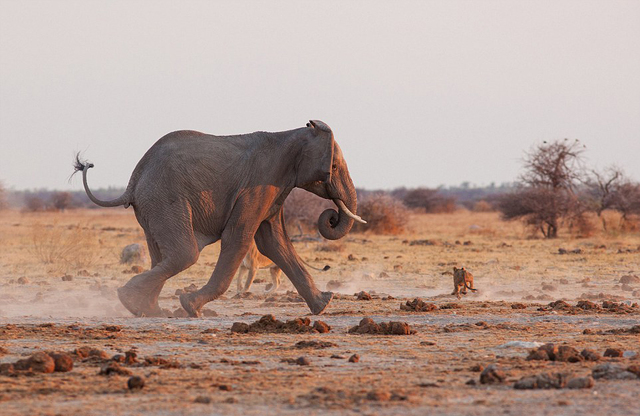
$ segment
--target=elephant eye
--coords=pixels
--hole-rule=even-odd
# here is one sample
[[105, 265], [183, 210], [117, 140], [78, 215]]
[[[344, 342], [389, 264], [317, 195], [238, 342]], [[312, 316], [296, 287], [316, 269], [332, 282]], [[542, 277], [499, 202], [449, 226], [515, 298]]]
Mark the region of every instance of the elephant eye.
[[337, 164], [333, 164], [332, 166], [332, 170], [335, 170], [333, 171], [337, 170]]

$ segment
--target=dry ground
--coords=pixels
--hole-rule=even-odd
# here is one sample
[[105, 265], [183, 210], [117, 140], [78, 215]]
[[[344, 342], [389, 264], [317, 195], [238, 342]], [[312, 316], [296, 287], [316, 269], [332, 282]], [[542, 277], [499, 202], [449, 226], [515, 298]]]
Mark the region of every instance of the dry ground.
[[[330, 271], [312, 273], [322, 290], [330, 280], [339, 282], [338, 294], [323, 317], [316, 317], [333, 327], [329, 334], [236, 334], [229, 331], [234, 322], [251, 323], [268, 313], [283, 321], [308, 315], [308, 308], [293, 294], [285, 293], [293, 287], [287, 282], [273, 300], [262, 294], [269, 272], [262, 270], [249, 298], [235, 299], [235, 281], [225, 298], [206, 305], [211, 316], [200, 319], [176, 318], [133, 318], [119, 304], [114, 290], [133, 276], [130, 265], [119, 265], [119, 253], [127, 243], [145, 243], [131, 210], [111, 209], [38, 214], [0, 212], [0, 363], [9, 363], [41, 350], [70, 351], [83, 346], [98, 348], [110, 356], [134, 349], [141, 363], [123, 364], [132, 374], [145, 377], [146, 388], [134, 392], [127, 390], [127, 375], [97, 375], [106, 361], [77, 361], [72, 372], [0, 377], [1, 414], [123, 415], [147, 413], [160, 415], [199, 414], [319, 414], [523, 414], [601, 414], [622, 415], [639, 414], [640, 380], [597, 380], [594, 388], [582, 390], [513, 390], [513, 383], [522, 376], [550, 372], [587, 376], [598, 362], [566, 363], [524, 360], [530, 348], [504, 345], [511, 341], [565, 344], [579, 349], [590, 348], [602, 354], [608, 347], [626, 351], [626, 357], [601, 360], [625, 366], [640, 364], [640, 335], [582, 334], [586, 328], [596, 332], [616, 328], [627, 328], [640, 323], [639, 311], [538, 310], [561, 298], [575, 306], [577, 299], [614, 300], [630, 305], [640, 300], [640, 283], [620, 284], [622, 276], [637, 275], [640, 264], [640, 235], [611, 232], [584, 239], [561, 238], [553, 241], [528, 238], [528, 234], [519, 224], [500, 222], [496, 213], [467, 213], [414, 216], [407, 233], [396, 237], [353, 234], [338, 242], [302, 241], [294, 243], [302, 257], [315, 266], [331, 265]], [[219, 245], [205, 249], [196, 265], [167, 282], [160, 305], [172, 311], [179, 307], [175, 289], [204, 284], [213, 270]], [[406, 321], [418, 333], [406, 336], [354, 335], [346, 332], [366, 315], [378, 321]], [[473, 271], [478, 292], [458, 301], [451, 296], [452, 277], [441, 274], [456, 265]], [[477, 366], [500, 365], [508, 378], [498, 385], [466, 384], [480, 379]], [[442, 307], [432, 312], [401, 312], [399, 305], [417, 297]], [[326, 348], [295, 348], [295, 344], [306, 339], [334, 343]], [[170, 365], [144, 364], [144, 357], [168, 358]], [[352, 294], [364, 290], [374, 295], [373, 301], [357, 300]], [[301, 366], [285, 361], [305, 356], [311, 365]], [[581, 249], [579, 253], [558, 254], [558, 248]], [[361, 357], [356, 364], [346, 360], [355, 353]], [[512, 309], [512, 303], [525, 303], [525, 309]]]

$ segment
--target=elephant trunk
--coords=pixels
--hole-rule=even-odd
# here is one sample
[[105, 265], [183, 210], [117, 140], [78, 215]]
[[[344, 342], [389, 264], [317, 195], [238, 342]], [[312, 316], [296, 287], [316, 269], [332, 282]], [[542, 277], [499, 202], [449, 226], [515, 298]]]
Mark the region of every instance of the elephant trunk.
[[337, 212], [333, 209], [326, 209], [320, 216], [318, 222], [318, 229], [323, 237], [330, 240], [336, 240], [345, 236], [352, 228], [354, 221], [358, 221], [363, 222], [363, 220], [355, 214], [357, 211], [357, 199], [355, 189], [350, 189], [348, 198], [332, 198], [340, 210]]

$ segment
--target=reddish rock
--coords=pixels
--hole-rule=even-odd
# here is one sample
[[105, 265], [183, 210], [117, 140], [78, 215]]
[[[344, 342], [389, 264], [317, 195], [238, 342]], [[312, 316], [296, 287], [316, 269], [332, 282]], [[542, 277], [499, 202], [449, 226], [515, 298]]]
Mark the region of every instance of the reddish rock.
[[602, 358], [599, 353], [593, 350], [589, 349], [585, 349], [579, 354], [587, 361], [598, 361]]
[[313, 328], [319, 333], [326, 333], [330, 332], [331, 328], [329, 325], [322, 321], [315, 321], [313, 325]]
[[566, 388], [571, 389], [585, 389], [594, 387], [596, 381], [590, 376], [585, 376], [587, 377], [574, 378], [568, 381]]
[[523, 377], [514, 384], [514, 389], [560, 389], [566, 386], [567, 382], [567, 378], [565, 374], [561, 373], [545, 373], [536, 375]]
[[563, 345], [558, 347], [558, 351], [555, 357], [555, 361], [566, 362], [574, 363], [579, 362], [584, 360], [584, 357], [581, 356], [577, 349], [572, 347]]
[[63, 352], [53, 352], [48, 354], [53, 358], [55, 367], [54, 366], [54, 371], [59, 372], [67, 372], [73, 370], [73, 361], [72, 356], [68, 354]]
[[360, 358], [361, 357], [357, 354], [353, 354], [348, 360], [348, 362], [352, 363], [356, 363], [359, 362]]
[[364, 291], [358, 292], [360, 293], [355, 294], [357, 300], [363, 300], [367, 301], [372, 300], [372, 298], [370, 294]]
[[623, 349], [609, 348], [604, 352], [603, 356], [606, 357], [623, 357], [624, 353]]
[[141, 390], [145, 385], [145, 381], [143, 377], [139, 376], [133, 376], [128, 379], [127, 383], [127, 387], [131, 390]]
[[420, 312], [427, 312], [439, 309], [437, 305], [433, 303], [427, 303], [419, 298], [416, 298], [412, 301], [406, 301], [406, 303], [400, 305], [400, 309], [405, 311]]
[[44, 352], [37, 352], [26, 359], [18, 360], [14, 365], [15, 370], [22, 371], [30, 371], [42, 373], [51, 373], [55, 371], [55, 362], [53, 358]]
[[480, 384], [497, 384], [501, 383], [505, 381], [507, 376], [496, 364], [490, 364], [481, 372], [480, 377]]
[[127, 369], [122, 367], [116, 362], [111, 362], [101, 368], [98, 374], [101, 375], [111, 376], [112, 375], [131, 375], [131, 371]]

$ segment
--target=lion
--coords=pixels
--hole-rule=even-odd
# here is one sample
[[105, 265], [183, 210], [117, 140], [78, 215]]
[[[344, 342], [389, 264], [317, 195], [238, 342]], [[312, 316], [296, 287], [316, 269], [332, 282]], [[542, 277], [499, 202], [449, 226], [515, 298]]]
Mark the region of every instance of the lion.
[[454, 289], [451, 295], [456, 295], [459, 300], [461, 298], [461, 294], [466, 295], [467, 293], [466, 289], [476, 292], [478, 290], [473, 287], [473, 275], [463, 267], [458, 269], [455, 265], [453, 268], [453, 277]]
[[[259, 252], [254, 241], [239, 267], [239, 271], [237, 277], [237, 289], [238, 293], [242, 293], [247, 292], [252, 284], [258, 269], [269, 268], [270, 270], [272, 281], [266, 288], [266, 293], [271, 293], [277, 290], [281, 283], [280, 277], [282, 270], [268, 258]], [[242, 277], [246, 272], [247, 278], [243, 288]]]

